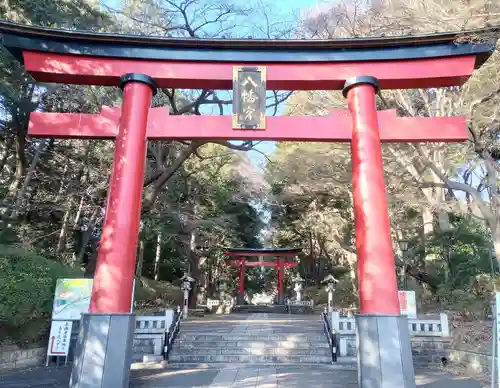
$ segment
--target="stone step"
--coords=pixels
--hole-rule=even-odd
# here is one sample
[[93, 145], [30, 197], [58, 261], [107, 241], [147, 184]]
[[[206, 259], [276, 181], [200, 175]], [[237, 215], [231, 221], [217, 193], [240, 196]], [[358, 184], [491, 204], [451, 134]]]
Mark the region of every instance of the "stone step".
[[[246, 333], [257, 333], [265, 332], [278, 333], [289, 334], [306, 335], [310, 333], [317, 334], [322, 334], [324, 331], [323, 327], [310, 327], [300, 330], [286, 326], [279, 328], [273, 328], [251, 327], [241, 328]], [[202, 334], [221, 333], [230, 333], [234, 330], [231, 328], [213, 328], [197, 326], [193, 326], [187, 327], [181, 326], [180, 333], [187, 333], [191, 334], [196, 333]]]
[[249, 348], [251, 347], [266, 348], [302, 349], [317, 348], [329, 348], [329, 344], [326, 340], [322, 341], [316, 341], [312, 342], [306, 341], [188, 341], [176, 339], [173, 346], [174, 348], [181, 347], [187, 347], [195, 349], [198, 348], [209, 348], [238, 347]]
[[248, 363], [257, 364], [280, 363], [306, 363], [329, 364], [331, 363], [331, 356], [298, 355], [213, 355], [199, 354], [193, 355], [175, 354], [174, 352], [170, 354], [169, 362], [178, 363]]
[[[233, 362], [229, 364], [226, 364], [218, 362], [199, 363], [175, 362], [169, 361], [168, 364], [169, 368], [177, 369], [208, 369], [212, 368], [219, 369], [223, 366], [229, 366], [232, 368], [242, 368], [247, 367], [250, 363], [239, 363]], [[305, 362], [300, 363], [300, 367], [314, 366], [316, 368], [324, 368], [338, 370], [357, 370], [357, 365], [356, 360], [347, 362], [340, 360], [340, 362], [332, 363], [323, 363], [319, 364], [314, 362], [311, 363]], [[289, 363], [285, 362], [275, 363], [269, 362], [271, 363], [266, 363], [266, 367], [297, 366], [297, 363]]]
[[247, 314], [264, 313], [270, 314], [272, 319], [272, 314], [278, 314], [282, 315], [287, 313], [286, 306], [279, 306], [273, 305], [275, 306], [257, 305], [237, 305], [232, 308], [233, 313]]
[[326, 339], [326, 337], [323, 331], [303, 333], [266, 332], [261, 331], [257, 332], [248, 331], [244, 332], [216, 332], [184, 331], [178, 332], [177, 338], [183, 337], [184, 338], [192, 338], [192, 340], [198, 340], [198, 337], [202, 336], [207, 337], [223, 337], [223, 338], [236, 336], [245, 337], [249, 337], [253, 340], [258, 337], [265, 338], [266, 340], [276, 338], [288, 340], [306, 340], [311, 339], [320, 342]]
[[258, 355], [256, 356], [266, 355], [274, 356], [272, 355], [308, 356], [323, 356], [327, 357], [331, 354], [329, 348], [290, 349], [284, 348], [261, 348], [257, 347], [239, 348], [235, 347], [213, 348], [189, 347], [187, 346], [175, 347], [172, 348], [172, 354], [187, 355], [197, 354], [210, 355]]
[[218, 334], [184, 334], [180, 332], [176, 339], [183, 341], [261, 341], [289, 341], [300, 342], [304, 341], [313, 342], [323, 342], [327, 341], [325, 334], [268, 334], [262, 333], [258, 335], [242, 333], [234, 334], [233, 333], [224, 335]]

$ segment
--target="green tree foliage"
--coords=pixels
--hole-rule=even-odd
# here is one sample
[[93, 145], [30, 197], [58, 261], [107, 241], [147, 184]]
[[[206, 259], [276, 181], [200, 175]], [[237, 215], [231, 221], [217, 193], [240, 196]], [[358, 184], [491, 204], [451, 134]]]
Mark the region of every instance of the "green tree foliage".
[[39, 340], [47, 334], [48, 326], [48, 320], [51, 314], [56, 281], [59, 278], [77, 278], [82, 276], [81, 271], [69, 268], [55, 261], [46, 259], [38, 255], [12, 246], [0, 245], [0, 279], [2, 286], [0, 290], [0, 341], [9, 339], [19, 343], [31, 343]]
[[[117, 88], [86, 86], [37, 84], [5, 49], [0, 48], [0, 240], [11, 247], [55, 266], [77, 272], [82, 276], [93, 277], [104, 218], [106, 199], [114, 149], [113, 141], [29, 139], [27, 133], [30, 112], [43, 111], [98, 113], [103, 105], [120, 106], [122, 92]], [[259, 213], [254, 206], [254, 191], [240, 165], [245, 156], [235, 152], [250, 150], [254, 145], [250, 142], [239, 144], [229, 143], [156, 141], [148, 144], [147, 169], [144, 184], [144, 202], [137, 274], [142, 286], [137, 297], [141, 304], [162, 307], [167, 303], [178, 303], [178, 294], [160, 281], [175, 283], [184, 272], [191, 271], [199, 283], [211, 287], [222, 276], [232, 276], [222, 259], [223, 248], [231, 246], [257, 246], [262, 225]], [[219, 2], [149, 1], [141, 5], [127, 0], [116, 11], [93, 0], [51, 1], [9, 0], [0, 4], [0, 18], [32, 25], [78, 30], [154, 34], [192, 37], [230, 35], [234, 18], [245, 15], [246, 9]], [[153, 107], [167, 106], [173, 114], [201, 114], [205, 107], [215, 106], [223, 111], [231, 102], [216, 96], [215, 91], [194, 91], [162, 89], [153, 100]], [[15, 266], [10, 263], [8, 275], [16, 279], [36, 268]], [[21, 319], [20, 333], [24, 330], [26, 320], [21, 312], [12, 311], [11, 320]], [[14, 297], [5, 301], [8, 306], [18, 305]], [[163, 29], [151, 29], [151, 22], [158, 22]], [[187, 11], [188, 18], [182, 17], [182, 12]], [[26, 294], [37, 291], [26, 288]], [[12, 260], [8, 253], [4, 260]]]
[[[425, 267], [432, 273], [436, 280], [432, 293], [424, 293], [423, 304], [427, 303], [444, 309], [461, 311], [476, 317], [484, 318], [487, 314], [491, 313], [491, 303], [494, 296], [495, 286], [498, 286], [500, 279], [490, 236], [483, 224], [474, 219], [457, 216], [451, 216], [451, 227], [445, 231], [436, 230], [433, 234], [427, 236], [425, 246], [421, 245], [421, 240], [417, 239], [410, 243], [410, 249], [407, 254], [409, 264], [419, 267]], [[434, 260], [431, 264], [425, 262], [425, 252], [433, 254]]]

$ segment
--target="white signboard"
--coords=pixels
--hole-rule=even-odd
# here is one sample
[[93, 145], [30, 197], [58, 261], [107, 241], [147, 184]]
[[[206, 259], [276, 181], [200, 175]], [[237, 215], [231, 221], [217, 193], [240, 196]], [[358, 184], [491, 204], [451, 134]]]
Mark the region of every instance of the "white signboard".
[[58, 356], [67, 357], [69, 349], [70, 343], [72, 326], [73, 322], [71, 321], [52, 321], [47, 352], [47, 356]]
[[398, 291], [399, 300], [400, 306], [400, 310], [402, 315], [407, 315], [411, 319], [417, 319], [416, 298], [415, 291]]
[[314, 302], [312, 300], [310, 301], [299, 301], [295, 300], [293, 301], [288, 301], [288, 303], [286, 304], [293, 306], [308, 306], [313, 307]]

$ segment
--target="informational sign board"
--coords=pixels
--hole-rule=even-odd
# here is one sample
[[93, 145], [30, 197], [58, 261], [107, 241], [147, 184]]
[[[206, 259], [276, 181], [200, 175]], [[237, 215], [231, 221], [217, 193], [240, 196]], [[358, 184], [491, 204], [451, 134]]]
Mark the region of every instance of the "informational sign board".
[[92, 289], [93, 279], [57, 279], [52, 315], [52, 320], [80, 320], [81, 314], [89, 312], [90, 301]]
[[407, 315], [411, 319], [417, 319], [417, 315], [416, 300], [415, 291], [399, 291], [398, 293], [400, 306], [400, 310], [402, 315]]
[[[82, 314], [89, 312], [91, 295], [92, 291], [93, 279], [57, 279], [55, 294], [53, 305], [52, 320], [80, 320]], [[133, 291], [131, 305], [131, 313], [133, 310], [134, 292]], [[135, 281], [134, 279], [133, 290], [135, 290]]]
[[[80, 320], [82, 314], [88, 313], [90, 308], [90, 302], [92, 291], [93, 279], [57, 279], [55, 294], [53, 305], [52, 318], [47, 355], [47, 366], [49, 361], [49, 357], [57, 356], [58, 357], [67, 357], [69, 350], [73, 320]], [[135, 285], [134, 279], [130, 312], [133, 312], [133, 308]]]
[[67, 320], [65, 321], [52, 321], [47, 352], [47, 356], [67, 357], [68, 355], [70, 343], [72, 327], [73, 323], [72, 321]]

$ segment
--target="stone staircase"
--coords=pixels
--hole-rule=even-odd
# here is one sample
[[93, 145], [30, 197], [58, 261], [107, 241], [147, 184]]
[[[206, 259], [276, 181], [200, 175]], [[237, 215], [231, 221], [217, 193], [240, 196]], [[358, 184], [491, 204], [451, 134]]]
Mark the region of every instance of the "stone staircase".
[[169, 357], [169, 363], [178, 366], [193, 364], [225, 364], [229, 363], [244, 364], [331, 364], [331, 355], [319, 315], [301, 316], [278, 314], [255, 313], [253, 314], [233, 314], [183, 322], [178, 336], [175, 341]]
[[237, 305], [232, 308], [232, 312], [237, 313], [250, 313], [248, 314], [256, 313], [279, 314], [286, 314], [286, 306], [282, 305]]

